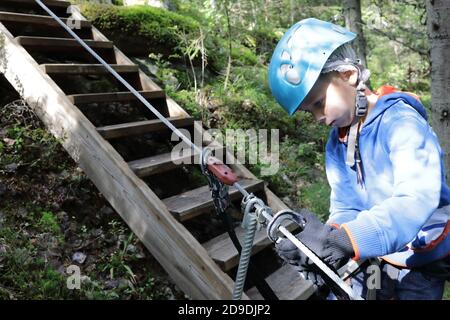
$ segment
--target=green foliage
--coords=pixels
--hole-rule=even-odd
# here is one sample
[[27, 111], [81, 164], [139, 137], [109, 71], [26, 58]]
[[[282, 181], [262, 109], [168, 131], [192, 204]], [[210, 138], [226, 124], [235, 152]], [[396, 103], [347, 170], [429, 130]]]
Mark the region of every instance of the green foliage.
[[309, 208], [313, 212], [319, 216], [324, 223], [329, 215], [329, 202], [330, 188], [326, 182], [317, 182], [309, 185], [305, 186], [302, 190], [300, 198], [300, 203], [305, 207]]
[[372, 73], [371, 84], [375, 88], [385, 84], [389, 84], [406, 91], [412, 91], [420, 95], [429, 91], [429, 70], [428, 47], [425, 20], [425, 4], [421, 1], [400, 2], [395, 1], [376, 4], [371, 1], [363, 1], [362, 8], [362, 17], [366, 24], [363, 31], [367, 42], [368, 66]]
[[0, 171], [7, 166], [12, 164], [16, 164], [23, 170], [29, 171], [36, 170], [53, 170], [60, 171], [63, 167], [56, 166], [50, 155], [54, 154], [56, 150], [60, 150], [61, 148], [60, 141], [52, 136], [49, 132], [41, 128], [32, 129], [28, 127], [19, 125], [14, 125], [7, 128], [7, 137], [10, 144], [1, 143], [0, 148]]
[[51, 232], [57, 235], [60, 231], [59, 222], [58, 222], [56, 217], [54, 213], [50, 211], [44, 211], [43, 213], [42, 211], [42, 216], [39, 221], [39, 226], [44, 230], [42, 231]]
[[202, 109], [199, 105], [196, 100], [196, 93], [192, 91], [186, 90], [179, 90], [177, 91], [173, 91], [170, 93], [171, 97], [181, 105], [182, 105], [185, 110], [192, 116], [196, 119], [198, 120], [202, 120], [203, 118], [203, 114]]
[[64, 276], [57, 272], [48, 265], [45, 260], [39, 257], [39, 252], [36, 246], [32, 243], [32, 239], [13, 229], [8, 226], [4, 226], [0, 231], [0, 247], [4, 248], [2, 253], [0, 253], [0, 266], [1, 270], [0, 275], [0, 298], [5, 299], [18, 299], [32, 296], [36, 299], [60, 299], [68, 296], [69, 293], [65, 285], [66, 283]]

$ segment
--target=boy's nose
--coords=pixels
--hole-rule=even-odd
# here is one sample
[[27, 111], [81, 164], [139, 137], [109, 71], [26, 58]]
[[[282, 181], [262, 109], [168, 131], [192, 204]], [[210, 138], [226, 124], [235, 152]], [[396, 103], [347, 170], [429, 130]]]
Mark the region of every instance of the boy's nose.
[[319, 117], [321, 118], [316, 118], [317, 121], [321, 124], [326, 124], [326, 117]]
[[326, 119], [322, 108], [315, 108], [312, 112], [317, 122], [324, 123]]

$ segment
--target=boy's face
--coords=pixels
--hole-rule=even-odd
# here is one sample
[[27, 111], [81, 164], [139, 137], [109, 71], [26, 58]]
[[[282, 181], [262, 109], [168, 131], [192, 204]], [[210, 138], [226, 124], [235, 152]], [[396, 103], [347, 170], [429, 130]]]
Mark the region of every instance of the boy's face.
[[350, 125], [354, 118], [355, 101], [356, 93], [357, 71], [348, 71], [346, 72], [332, 72], [321, 75], [298, 109], [312, 113], [317, 121], [333, 127], [344, 127]]

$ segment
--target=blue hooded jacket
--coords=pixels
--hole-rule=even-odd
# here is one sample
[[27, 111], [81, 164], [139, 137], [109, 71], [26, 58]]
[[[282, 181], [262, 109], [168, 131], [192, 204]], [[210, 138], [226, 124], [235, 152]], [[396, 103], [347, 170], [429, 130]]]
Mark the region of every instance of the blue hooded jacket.
[[359, 142], [364, 178], [364, 186], [358, 185], [355, 167], [349, 168], [345, 163], [347, 144], [339, 141], [337, 127], [331, 130], [326, 149], [326, 172], [331, 189], [329, 222], [341, 225], [346, 231], [352, 242], [356, 258], [383, 257], [386, 261], [401, 266], [416, 267], [447, 256], [450, 250], [450, 240], [448, 236], [450, 211], [450, 190], [445, 181], [445, 171], [442, 152], [436, 135], [427, 122], [426, 110], [418, 100], [408, 94], [397, 92], [381, 96], [369, 114], [360, 133]]

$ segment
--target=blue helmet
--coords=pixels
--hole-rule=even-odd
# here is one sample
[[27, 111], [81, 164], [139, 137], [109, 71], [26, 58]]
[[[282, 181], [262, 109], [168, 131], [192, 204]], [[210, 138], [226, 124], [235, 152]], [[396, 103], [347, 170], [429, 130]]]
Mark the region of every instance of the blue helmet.
[[342, 45], [353, 40], [357, 35], [340, 26], [313, 18], [309, 18], [300, 21], [293, 25], [283, 36], [277, 45], [272, 56], [269, 68], [269, 84], [273, 95], [277, 101], [290, 115], [294, 114], [317, 80], [325, 63], [333, 52]]

